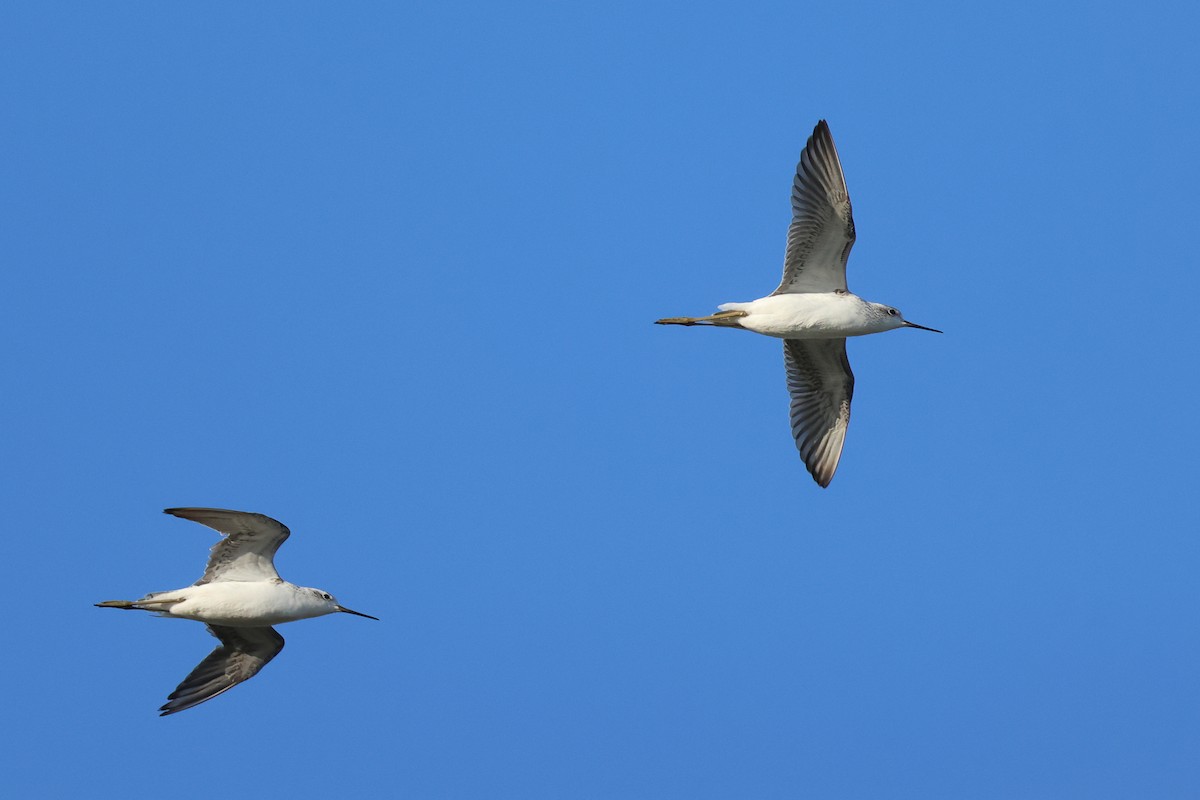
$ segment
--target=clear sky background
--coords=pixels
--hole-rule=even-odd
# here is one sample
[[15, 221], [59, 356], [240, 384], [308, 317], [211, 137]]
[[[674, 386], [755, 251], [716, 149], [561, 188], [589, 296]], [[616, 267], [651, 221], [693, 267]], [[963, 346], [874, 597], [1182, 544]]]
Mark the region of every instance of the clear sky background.
[[[420, 798], [1189, 798], [1200, 796], [1200, 659], [1196, 336], [1200, 81], [1195, 3], [739, 3], [11, 3], [0, 9], [0, 323], [3, 393], [5, 784], [26, 797], [393, 796]], [[828, 118], [845, 167], [858, 227], [849, 288], [946, 334], [900, 331], [851, 341], [855, 412], [839, 474], [824, 492], [806, 475], [791, 439], [779, 343], [739, 331], [655, 327], [651, 321], [768, 294], [779, 280], [794, 164], [817, 119]], [[202, 707], [160, 720], [155, 708], [214, 644], [199, 624], [95, 609], [91, 603], [186, 585], [200, 576], [214, 532], [160, 513], [181, 504], [263, 511], [293, 528], [278, 564], [286, 579], [327, 589], [380, 623], [341, 615], [282, 626], [288, 648], [260, 676]]]

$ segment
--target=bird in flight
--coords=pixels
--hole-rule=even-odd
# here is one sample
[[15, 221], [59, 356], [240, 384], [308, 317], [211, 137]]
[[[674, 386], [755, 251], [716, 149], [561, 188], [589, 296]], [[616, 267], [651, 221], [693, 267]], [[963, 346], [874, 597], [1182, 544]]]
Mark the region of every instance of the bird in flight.
[[862, 299], [848, 291], [845, 272], [848, 256], [855, 239], [855, 226], [842, 168], [827, 122], [820, 120], [807, 142], [797, 166], [791, 194], [793, 217], [788, 233], [782, 282], [770, 295], [753, 301], [718, 305], [719, 312], [708, 316], [658, 319], [656, 324], [739, 328], [782, 339], [787, 382], [791, 399], [790, 418], [793, 437], [808, 471], [821, 487], [828, 487], [838, 466], [848, 426], [854, 379], [846, 353], [846, 338], [905, 327], [942, 332], [907, 321], [896, 308]]
[[95, 604], [100, 607], [150, 611], [161, 616], [202, 621], [220, 644], [182, 682], [159, 710], [163, 716], [192, 708], [253, 677], [283, 649], [285, 641], [271, 626], [287, 622], [341, 612], [374, 619], [378, 618], [342, 607], [328, 591], [298, 586], [280, 578], [273, 563], [275, 553], [291, 533], [285, 525], [262, 514], [210, 508], [170, 508], [163, 513], [203, 524], [225, 535], [213, 548], [204, 575], [193, 585], [177, 590], [151, 593], [135, 601], [112, 600]]

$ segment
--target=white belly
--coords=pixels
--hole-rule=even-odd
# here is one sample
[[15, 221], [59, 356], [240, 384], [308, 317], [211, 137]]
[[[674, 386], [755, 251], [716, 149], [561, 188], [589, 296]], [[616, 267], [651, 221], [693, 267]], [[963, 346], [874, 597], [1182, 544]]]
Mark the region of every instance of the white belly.
[[183, 595], [184, 600], [169, 607], [169, 616], [181, 617], [218, 625], [245, 627], [273, 625], [319, 615], [311, 613], [298, 599], [294, 589], [289, 584], [267, 581], [222, 581], [185, 588], [173, 594]]
[[864, 310], [865, 303], [855, 295], [829, 292], [773, 295], [745, 303], [729, 303], [718, 306], [722, 310], [744, 310], [748, 315], [737, 320], [741, 327], [761, 334], [779, 338], [812, 339], [840, 338], [878, 332], [885, 329], [878, 326]]

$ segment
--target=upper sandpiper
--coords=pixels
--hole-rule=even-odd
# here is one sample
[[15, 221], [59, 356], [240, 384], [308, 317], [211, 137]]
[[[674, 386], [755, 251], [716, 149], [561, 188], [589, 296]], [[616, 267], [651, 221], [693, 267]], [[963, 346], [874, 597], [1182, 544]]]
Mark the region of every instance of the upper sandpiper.
[[703, 325], [738, 328], [783, 339], [787, 383], [791, 398], [791, 426], [796, 445], [810, 474], [821, 487], [828, 487], [838, 466], [849, 419], [854, 380], [846, 352], [846, 338], [906, 327], [942, 332], [906, 321], [896, 308], [862, 299], [847, 290], [846, 263], [855, 238], [855, 226], [842, 168], [827, 122], [820, 120], [809, 138], [797, 166], [791, 197], [793, 217], [789, 230], [782, 281], [770, 295], [753, 301], [718, 305], [719, 313], [703, 317], [681, 317], [656, 320], [658, 324]]

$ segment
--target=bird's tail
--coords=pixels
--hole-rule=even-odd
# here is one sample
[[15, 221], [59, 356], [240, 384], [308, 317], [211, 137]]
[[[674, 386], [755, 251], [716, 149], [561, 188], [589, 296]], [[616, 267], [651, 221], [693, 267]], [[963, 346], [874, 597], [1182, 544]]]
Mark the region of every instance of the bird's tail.
[[747, 312], [743, 310], [729, 310], [702, 317], [688, 317], [666, 318], [656, 320], [655, 324], [672, 325], [683, 325], [687, 326], [702, 325], [733, 327], [741, 327], [738, 318], [747, 316]]

